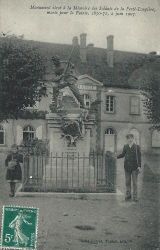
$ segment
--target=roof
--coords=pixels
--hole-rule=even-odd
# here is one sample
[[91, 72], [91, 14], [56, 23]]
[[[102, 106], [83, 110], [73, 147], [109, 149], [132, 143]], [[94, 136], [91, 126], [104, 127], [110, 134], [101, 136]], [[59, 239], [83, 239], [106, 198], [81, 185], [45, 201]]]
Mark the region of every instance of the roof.
[[[126, 88], [139, 88], [139, 81], [130, 81], [131, 76], [133, 76], [133, 73], [145, 65], [148, 61], [151, 56], [153, 59], [153, 55], [131, 52], [114, 50], [113, 57], [114, 55], [114, 67], [112, 68], [108, 66], [107, 61], [107, 49], [95, 47], [90, 46], [86, 47], [86, 61], [87, 62], [83, 63], [80, 58], [80, 49], [79, 45], [75, 47], [74, 52], [72, 56], [72, 62], [74, 63], [76, 71], [77, 71], [78, 75], [83, 75], [87, 74], [88, 75], [107, 86]], [[53, 69], [51, 59], [52, 55], [57, 55], [63, 60], [68, 60], [72, 49], [72, 45], [66, 44], [61, 44], [42, 42], [29, 40], [25, 40], [28, 44], [39, 49], [41, 55], [44, 57], [47, 68], [48, 75], [52, 75]]]
[[132, 84], [135, 83], [140, 87], [150, 83], [153, 79], [160, 81], [160, 57], [158, 56], [155, 58], [151, 58], [146, 62], [139, 68], [132, 73], [128, 81], [130, 85], [134, 85]]

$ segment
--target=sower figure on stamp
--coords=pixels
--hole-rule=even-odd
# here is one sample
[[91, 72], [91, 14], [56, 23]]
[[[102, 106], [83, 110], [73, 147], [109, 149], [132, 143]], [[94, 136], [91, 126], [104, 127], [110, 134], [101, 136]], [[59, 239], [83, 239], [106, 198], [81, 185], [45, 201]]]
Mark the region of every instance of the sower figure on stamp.
[[140, 173], [141, 163], [141, 153], [140, 146], [135, 143], [134, 142], [134, 136], [133, 134], [129, 134], [125, 137], [127, 138], [127, 143], [128, 144], [124, 145], [123, 151], [119, 156], [118, 154], [117, 159], [125, 157], [124, 164], [125, 173], [126, 191], [125, 201], [131, 200], [132, 196], [131, 195], [131, 180], [132, 178], [133, 190], [133, 199], [134, 201], [138, 201], [138, 196], [137, 198], [138, 192], [137, 188], [138, 174]]
[[24, 214], [22, 210], [21, 210], [17, 216], [15, 218], [9, 225], [10, 228], [14, 229], [14, 241], [19, 247], [19, 244], [25, 244], [23, 245], [27, 246], [29, 239], [30, 238], [26, 236], [22, 231], [22, 224], [24, 223], [28, 225], [32, 225], [32, 223], [31, 223], [26, 220], [27, 216], [27, 215]]
[[10, 183], [10, 192], [9, 196], [14, 198], [15, 192], [16, 183], [21, 181], [22, 179], [22, 172], [20, 164], [23, 163], [23, 155], [19, 154], [17, 145], [13, 144], [11, 148], [11, 152], [7, 155], [7, 157], [5, 161], [5, 165], [7, 168], [6, 176], [6, 180]]

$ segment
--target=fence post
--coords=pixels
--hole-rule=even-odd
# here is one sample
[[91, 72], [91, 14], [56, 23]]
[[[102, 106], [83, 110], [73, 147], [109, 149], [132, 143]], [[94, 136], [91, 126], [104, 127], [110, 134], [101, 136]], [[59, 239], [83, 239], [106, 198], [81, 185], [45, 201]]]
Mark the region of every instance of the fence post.
[[26, 169], [26, 158], [23, 154], [23, 163], [21, 167], [22, 171], [22, 191], [24, 191], [25, 185], [25, 181], [26, 171], [25, 167]]
[[28, 183], [29, 177], [29, 155], [23, 155], [23, 159], [22, 170], [22, 191], [24, 191], [26, 186], [27, 181]]
[[107, 151], [105, 155], [105, 169], [106, 183], [107, 191], [110, 192], [116, 192], [116, 159], [114, 155], [115, 154], [109, 151]]

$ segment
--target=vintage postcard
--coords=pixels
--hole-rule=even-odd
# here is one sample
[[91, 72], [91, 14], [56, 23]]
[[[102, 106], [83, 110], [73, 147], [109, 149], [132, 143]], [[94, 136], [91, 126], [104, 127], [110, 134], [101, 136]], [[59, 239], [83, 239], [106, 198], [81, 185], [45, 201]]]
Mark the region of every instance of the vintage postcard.
[[155, 0], [0, 0], [0, 233], [0, 249], [63, 250], [160, 250], [160, 91], [160, 0]]

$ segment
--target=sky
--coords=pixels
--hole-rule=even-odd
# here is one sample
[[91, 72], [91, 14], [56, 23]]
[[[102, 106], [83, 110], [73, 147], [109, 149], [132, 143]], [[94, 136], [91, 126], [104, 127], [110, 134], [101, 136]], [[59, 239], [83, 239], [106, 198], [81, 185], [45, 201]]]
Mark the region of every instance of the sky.
[[[42, 41], [54, 43], [63, 43], [70, 44], [74, 35], [79, 37], [80, 33], [87, 33], [87, 43], [93, 43], [97, 47], [106, 48], [107, 44], [106, 40], [106, 36], [111, 34], [114, 35], [114, 47], [116, 50], [131, 51], [147, 53], [153, 51], [160, 51], [160, 28], [159, 30], [160, 22], [160, 0], [84, 0], [0, 0], [0, 31], [5, 33], [8, 32], [11, 34], [22, 35], [23, 33], [25, 39]], [[122, 16], [95, 16], [91, 15], [87, 16], [81, 15], [73, 15], [61, 16], [52, 14], [47, 16], [46, 10], [30, 9], [31, 5], [38, 6], [75, 6], [87, 7], [98, 6], [115, 8], [117, 7], [126, 9], [127, 7], [132, 8], [138, 7], [143, 8], [154, 8], [155, 11], [147, 12], [149, 11], [143, 12], [141, 11], [137, 12], [136, 16], [126, 16], [126, 14]]]

